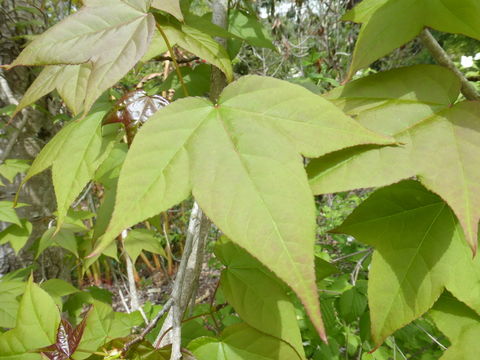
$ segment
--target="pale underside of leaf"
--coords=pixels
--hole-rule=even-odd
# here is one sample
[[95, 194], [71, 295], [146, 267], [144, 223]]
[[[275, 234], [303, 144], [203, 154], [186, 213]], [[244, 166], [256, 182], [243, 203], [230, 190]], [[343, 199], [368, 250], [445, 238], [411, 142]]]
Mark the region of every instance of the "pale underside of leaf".
[[183, 21], [183, 15], [180, 7], [180, 3], [179, 0], [152, 0], [152, 2], [151, 6], [155, 8], [170, 14], [176, 17], [178, 20]]
[[[21, 65], [63, 65], [59, 70], [62, 74], [57, 77], [57, 87], [61, 95], [65, 96], [67, 104], [76, 112], [81, 109], [88, 111], [98, 97], [107, 89], [118, 81], [139, 61], [146, 51], [155, 27], [155, 21], [152, 15], [140, 9], [146, 7], [147, 1], [108, 0], [104, 1], [88, 1], [82, 9], [51, 28], [31, 42], [10, 67]], [[79, 68], [70, 69], [69, 65], [88, 64], [87, 68], [81, 67], [82, 72], [77, 74], [77, 82], [72, 90], [64, 85], [76, 75], [70, 72], [77, 72]], [[39, 90], [37, 89], [32, 95], [39, 96]], [[106, 12], [109, 16], [105, 17]]]

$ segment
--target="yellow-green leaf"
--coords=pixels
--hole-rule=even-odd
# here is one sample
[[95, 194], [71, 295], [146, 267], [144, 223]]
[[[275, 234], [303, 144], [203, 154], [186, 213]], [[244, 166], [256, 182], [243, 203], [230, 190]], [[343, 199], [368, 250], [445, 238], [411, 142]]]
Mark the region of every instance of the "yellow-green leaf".
[[141, 128], [134, 141], [121, 170], [115, 208], [110, 225], [97, 248], [96, 254], [103, 249], [124, 229], [166, 210], [186, 198], [191, 191], [205, 212], [230, 239], [248, 251], [294, 290], [305, 305], [319, 333], [323, 333], [315, 281], [313, 247], [315, 239], [315, 211], [312, 193], [309, 188], [301, 155], [316, 156], [345, 147], [366, 143], [389, 144], [391, 139], [366, 130], [327, 101], [297, 85], [267, 77], [247, 76], [225, 88], [216, 106], [206, 99], [194, 98], [181, 99], [159, 111]]

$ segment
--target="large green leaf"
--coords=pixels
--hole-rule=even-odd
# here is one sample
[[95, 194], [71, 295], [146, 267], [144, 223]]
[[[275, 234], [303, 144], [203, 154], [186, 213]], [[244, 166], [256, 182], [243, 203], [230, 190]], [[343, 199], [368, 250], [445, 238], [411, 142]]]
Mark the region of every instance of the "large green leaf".
[[368, 283], [368, 294], [372, 325], [372, 336], [377, 345], [396, 330], [422, 315], [432, 306], [445, 288], [451, 292], [459, 299], [474, 309], [480, 312], [480, 261], [478, 257], [473, 259], [463, 236], [460, 225], [447, 204], [440, 198], [427, 190], [416, 181], [407, 180], [400, 183], [378, 190], [356, 209], [336, 231], [353, 235], [360, 241], [375, 247]]
[[69, 208], [82, 190], [93, 177], [96, 170], [108, 154], [113, 144], [113, 135], [102, 137], [102, 120], [108, 110], [99, 109], [83, 119], [73, 121], [62, 129], [42, 150], [34, 161], [22, 183], [51, 166], [53, 182], [56, 196], [58, 212], [58, 227], [60, 228], [67, 214]]
[[390, 139], [366, 130], [327, 101], [299, 86], [272, 78], [248, 76], [226, 87], [216, 106], [206, 99], [194, 98], [181, 99], [157, 112], [138, 132], [121, 171], [115, 208], [110, 225], [97, 248], [97, 254], [109, 244], [122, 230], [163, 211], [185, 199], [192, 189], [195, 197], [208, 216], [219, 226], [226, 235], [253, 255], [290, 286], [303, 301], [319, 332], [323, 332], [318, 304], [312, 251], [315, 237], [315, 214], [312, 194], [309, 188], [300, 153], [309, 156], [316, 156], [345, 147], [365, 143], [390, 143]]
[[424, 27], [430, 27], [445, 32], [463, 34], [480, 40], [480, 3], [476, 0], [441, 0], [364, 0], [361, 4], [350, 11], [343, 19], [363, 23], [355, 48], [349, 73], [349, 77], [353, 76], [357, 70], [366, 67], [376, 60], [382, 57], [416, 37]]
[[232, 305], [242, 320], [254, 328], [264, 333], [283, 340], [293, 346], [298, 354], [296, 359], [305, 359], [302, 341], [294, 307], [286, 293], [285, 286], [259, 262], [244, 250], [230, 241], [224, 240], [216, 244], [215, 254], [226, 267], [222, 272], [220, 283], [220, 287], [228, 303]]
[[466, 360], [475, 359], [480, 352], [480, 344], [478, 341], [480, 334], [480, 316], [464, 304], [448, 294], [444, 294], [436, 303], [430, 312], [430, 314], [438, 328], [448, 337], [452, 344], [440, 359], [443, 360]]
[[459, 85], [450, 72], [439, 67], [423, 65], [397, 70], [355, 81], [330, 95], [332, 99], [351, 115], [355, 115], [359, 123], [375, 131], [394, 136], [402, 146], [381, 148], [375, 147], [358, 147], [331, 154], [311, 162], [308, 169], [311, 185], [315, 194], [349, 190], [356, 188], [386, 185], [416, 175], [426, 187], [438, 194], [448, 203], [459, 219], [466, 234], [466, 239], [475, 252], [477, 245], [477, 229], [480, 216], [480, 158], [477, 156], [480, 150], [480, 102], [462, 102], [451, 106], [458, 95]]
[[[87, 0], [81, 9], [33, 40], [22, 52], [10, 67], [21, 65], [61, 65], [48, 68], [40, 81], [36, 83], [28, 98], [22, 106], [56, 87], [69, 105], [77, 113], [81, 108], [87, 112], [99, 96], [118, 81], [139, 61], [146, 51], [155, 27], [155, 21], [152, 15], [147, 12], [148, 0]], [[83, 67], [77, 65], [89, 63]], [[69, 65], [76, 65], [73, 69]]]
[[211, 338], [199, 338], [190, 343], [189, 348], [198, 360], [292, 360], [297, 358], [297, 354], [293, 348], [287, 344], [271, 336], [266, 335], [243, 323], [240, 323], [226, 328], [219, 339]]
[[12, 330], [0, 335], [0, 359], [11, 360], [20, 360], [41, 359], [41, 356], [37, 354], [30, 354], [27, 352], [47, 346], [55, 342], [57, 328], [60, 321], [60, 316], [57, 308], [51, 297], [30, 279], [27, 286], [19, 307], [16, 323], [16, 327]]

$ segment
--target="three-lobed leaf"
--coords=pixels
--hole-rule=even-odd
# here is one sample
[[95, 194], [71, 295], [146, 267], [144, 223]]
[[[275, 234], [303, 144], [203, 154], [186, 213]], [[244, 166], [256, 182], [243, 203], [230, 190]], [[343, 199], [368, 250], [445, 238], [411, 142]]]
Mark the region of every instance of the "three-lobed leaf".
[[423, 28], [430, 27], [441, 31], [466, 35], [480, 40], [480, 4], [475, 0], [462, 0], [460, 5], [459, 0], [425, 0], [421, 1], [413, 0], [364, 0], [344, 16], [344, 20], [349, 20], [363, 24], [356, 44], [348, 76], [351, 78], [356, 72], [411, 40], [418, 35]]
[[394, 147], [359, 147], [344, 150], [313, 161], [307, 166], [312, 188], [315, 194], [349, 190], [364, 187], [387, 185], [416, 175], [425, 186], [442, 197], [453, 210], [459, 219], [465, 232], [466, 240], [475, 252], [477, 245], [478, 222], [480, 218], [480, 161], [477, 155], [480, 150], [480, 125], [479, 116], [480, 102], [461, 102], [453, 105], [459, 93], [459, 83], [449, 71], [436, 66], [421, 65], [391, 71], [355, 81], [333, 92], [329, 97], [351, 115], [355, 116], [359, 123], [375, 131], [394, 136], [401, 145]]
[[156, 113], [137, 134], [121, 171], [115, 208], [109, 227], [97, 248], [97, 255], [124, 229], [161, 212], [185, 199], [191, 191], [206, 213], [228, 237], [252, 254], [292, 288], [298, 295], [306, 307], [319, 332], [323, 333], [316, 289], [312, 248], [315, 237], [315, 214], [312, 194], [308, 184], [300, 154], [307, 156], [316, 156], [349, 146], [368, 143], [389, 144], [391, 139], [366, 130], [331, 104], [305, 89], [287, 82], [265, 77], [247, 76], [225, 88], [216, 106], [206, 99], [190, 98], [179, 100]]
[[480, 259], [472, 257], [458, 222], [450, 208], [441, 198], [425, 189], [419, 182], [408, 180], [376, 191], [350, 215], [336, 231], [352, 235], [358, 240], [375, 248], [369, 275], [368, 294], [371, 317], [373, 341], [379, 346], [386, 337], [423, 314], [430, 308], [446, 288], [459, 299], [474, 309], [480, 311]]

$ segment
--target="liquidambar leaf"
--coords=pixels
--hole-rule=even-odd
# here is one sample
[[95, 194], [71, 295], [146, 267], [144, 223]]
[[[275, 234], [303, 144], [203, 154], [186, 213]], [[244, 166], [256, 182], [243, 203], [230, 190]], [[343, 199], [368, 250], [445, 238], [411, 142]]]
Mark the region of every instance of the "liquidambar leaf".
[[67, 214], [69, 208], [82, 190], [93, 177], [96, 170], [108, 154], [113, 144], [113, 136], [102, 137], [102, 120], [108, 110], [99, 109], [82, 120], [74, 120], [62, 129], [42, 150], [36, 158], [22, 182], [22, 185], [33, 176], [43, 171], [51, 166], [53, 182], [56, 196], [58, 212], [58, 220], [57, 227], [60, 228]]
[[220, 287], [228, 302], [235, 310], [243, 321], [261, 332], [283, 340], [292, 346], [298, 354], [295, 359], [305, 359], [301, 335], [296, 316], [296, 311], [287, 294], [285, 286], [269, 271], [254, 258], [244, 250], [225, 238], [215, 246], [215, 254], [226, 267], [222, 272], [220, 283]]
[[[152, 15], [147, 12], [148, 0], [87, 0], [84, 7], [47, 31], [33, 40], [10, 66], [57, 65], [62, 66], [49, 68], [42, 78], [43, 88], [38, 81], [22, 106], [29, 103], [47, 90], [59, 89], [60, 94], [66, 95], [65, 99], [68, 105], [72, 105], [76, 112], [81, 108], [86, 114], [97, 98], [107, 89], [118, 81], [140, 60], [146, 51], [155, 27], [155, 21]], [[68, 88], [72, 83], [67, 83], [71, 69], [67, 65], [76, 65], [72, 72], [84, 72], [73, 82], [75, 86]], [[84, 68], [77, 65], [89, 63]], [[74, 89], [83, 90], [75, 94]]]
[[452, 344], [440, 359], [443, 360], [468, 360], [476, 358], [480, 352], [480, 344], [478, 340], [480, 333], [480, 316], [475, 312], [449, 294], [447, 293], [442, 295], [429, 313], [432, 318], [439, 329], [448, 337]]
[[456, 218], [446, 203], [415, 181], [408, 180], [397, 184], [378, 190], [355, 210], [336, 231], [352, 235], [358, 240], [375, 247], [368, 283], [368, 294], [371, 317], [373, 339], [377, 345], [381, 344], [387, 336], [422, 315], [434, 304], [445, 288], [473, 309], [480, 312], [480, 260], [478, 256], [473, 259]]
[[141, 128], [134, 141], [121, 170], [115, 209], [110, 224], [95, 253], [100, 252], [124, 229], [166, 210], [186, 198], [191, 190], [205, 212], [227, 236], [258, 259], [296, 292], [306, 307], [320, 334], [323, 334], [314, 273], [313, 246], [315, 238], [315, 214], [312, 194], [308, 184], [300, 154], [316, 156], [345, 147], [367, 143], [390, 143], [391, 139], [366, 130], [327, 101], [320, 98], [302, 87], [271, 78], [247, 76], [225, 88], [217, 105], [200, 98], [181, 99], [159, 111]]
[[[345, 15], [344, 20], [348, 20], [363, 23], [355, 48], [348, 76], [350, 78], [360, 69], [368, 66], [373, 62], [416, 37], [424, 27], [430, 27], [445, 32], [461, 34], [480, 40], [480, 3], [476, 0], [440, 0], [365, 0]], [[381, 41], [378, 40], [381, 33]]]
[[28, 283], [20, 304], [17, 316], [16, 326], [14, 329], [0, 335], [0, 359], [5, 360], [38, 360], [41, 358], [39, 354], [29, 354], [29, 352], [54, 343], [60, 318], [59, 312], [51, 297], [30, 279]]
[[459, 219], [465, 232], [466, 239], [475, 252], [477, 245], [477, 230], [480, 217], [480, 158], [476, 155], [480, 154], [480, 102], [463, 102], [451, 105], [458, 96], [459, 83], [449, 71], [441, 69], [437, 66], [426, 66], [422, 65], [396, 70], [355, 81], [330, 95], [333, 101], [338, 104], [351, 115], [355, 115], [359, 123], [375, 131], [394, 136], [402, 146], [392, 147], [358, 147], [331, 154], [311, 162], [308, 168], [311, 186], [316, 194], [348, 190], [371, 186], [383, 186], [416, 175], [425, 186], [439, 195], [448, 203]]
[[278, 339], [264, 334], [243, 323], [240, 323], [226, 328], [219, 339], [211, 338], [198, 338], [190, 343], [189, 348], [198, 360], [242, 360], [246, 359], [251, 360], [292, 360], [297, 358], [297, 354], [292, 347]]

